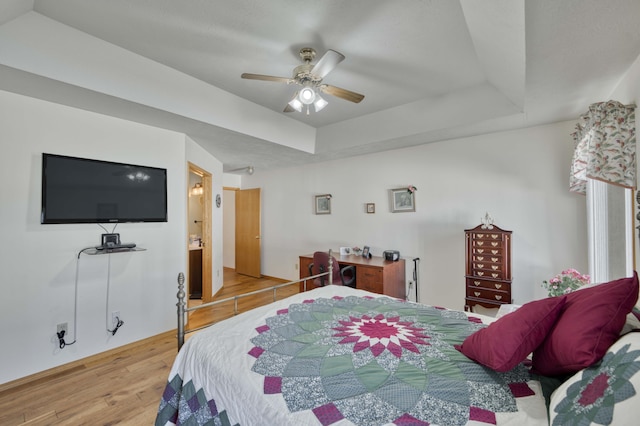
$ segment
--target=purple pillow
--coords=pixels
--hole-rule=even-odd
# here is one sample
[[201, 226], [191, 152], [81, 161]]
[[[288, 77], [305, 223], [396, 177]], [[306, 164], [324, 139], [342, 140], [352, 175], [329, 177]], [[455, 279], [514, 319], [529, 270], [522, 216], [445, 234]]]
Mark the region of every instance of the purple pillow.
[[620, 279], [570, 293], [566, 295], [566, 302], [561, 314], [550, 334], [534, 352], [532, 361], [533, 371], [541, 375], [554, 376], [574, 373], [597, 362], [603, 357], [610, 346], [618, 339], [625, 322], [627, 314], [632, 310], [638, 298], [638, 277], [635, 271], [633, 277]]
[[478, 331], [466, 338], [461, 346], [455, 346], [458, 350], [471, 359], [499, 372], [505, 372], [511, 370], [526, 358], [545, 338], [557, 319], [565, 303], [565, 296], [561, 296], [534, 301], [523, 305], [515, 311], [502, 317], [485, 328]]

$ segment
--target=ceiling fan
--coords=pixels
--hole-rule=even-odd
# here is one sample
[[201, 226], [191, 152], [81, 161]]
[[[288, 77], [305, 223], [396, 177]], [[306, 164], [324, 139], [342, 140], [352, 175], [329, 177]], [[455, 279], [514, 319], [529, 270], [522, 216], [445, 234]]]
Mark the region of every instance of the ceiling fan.
[[358, 103], [363, 99], [364, 95], [334, 86], [322, 83], [323, 78], [339, 64], [346, 57], [340, 53], [329, 49], [315, 64], [311, 63], [316, 55], [316, 51], [309, 47], [303, 47], [298, 54], [305, 63], [294, 68], [292, 77], [281, 77], [258, 74], [244, 73], [240, 77], [247, 79], [280, 82], [288, 84], [297, 84], [301, 87], [284, 109], [284, 112], [302, 111], [306, 106], [306, 113], [309, 114], [309, 106], [313, 105], [317, 113], [329, 103], [321, 97], [320, 93], [325, 93], [351, 102]]

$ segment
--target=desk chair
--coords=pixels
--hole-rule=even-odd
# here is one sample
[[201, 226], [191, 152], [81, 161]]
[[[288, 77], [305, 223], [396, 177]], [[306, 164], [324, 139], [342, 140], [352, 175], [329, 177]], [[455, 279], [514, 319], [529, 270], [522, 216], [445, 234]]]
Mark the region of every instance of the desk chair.
[[[353, 265], [341, 267], [335, 257], [332, 256], [333, 264], [333, 283], [355, 288], [355, 268]], [[328, 266], [329, 256], [327, 252], [316, 251], [313, 256], [313, 263], [309, 263], [309, 274], [310, 276], [319, 274], [328, 271]], [[328, 276], [323, 276], [314, 279], [314, 285], [319, 286], [325, 286], [328, 282]]]

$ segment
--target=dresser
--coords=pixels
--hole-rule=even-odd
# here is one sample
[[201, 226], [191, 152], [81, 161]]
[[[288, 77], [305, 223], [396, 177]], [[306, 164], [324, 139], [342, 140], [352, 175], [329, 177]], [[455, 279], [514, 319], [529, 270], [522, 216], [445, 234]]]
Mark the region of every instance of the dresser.
[[[379, 256], [373, 256], [370, 258], [354, 255], [334, 255], [339, 264], [344, 266], [351, 265], [355, 266], [356, 288], [393, 297], [404, 299], [406, 298], [405, 281], [405, 260], [401, 259], [394, 261], [388, 261]], [[299, 256], [300, 278], [310, 276], [308, 268], [309, 264], [313, 262], [313, 254]], [[312, 281], [307, 281], [307, 290], [316, 288]], [[303, 283], [299, 291], [303, 291]]]
[[472, 229], [465, 230], [465, 257], [466, 263], [465, 284], [466, 282], [465, 311], [473, 311], [474, 305], [480, 305], [486, 308], [498, 308], [503, 304], [512, 303], [511, 280], [511, 243], [512, 231], [503, 230], [494, 225], [480, 225]]

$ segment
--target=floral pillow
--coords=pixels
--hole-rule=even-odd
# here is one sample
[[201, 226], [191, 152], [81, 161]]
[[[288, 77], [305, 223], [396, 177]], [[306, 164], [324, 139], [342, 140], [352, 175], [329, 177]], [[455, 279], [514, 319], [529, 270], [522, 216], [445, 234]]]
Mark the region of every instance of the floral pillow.
[[578, 372], [555, 390], [551, 396], [549, 411], [551, 425], [579, 425], [596, 424], [607, 425], [611, 424], [618, 425], [638, 424], [638, 407], [640, 403], [640, 332], [632, 332], [623, 336], [609, 348], [601, 362]]

